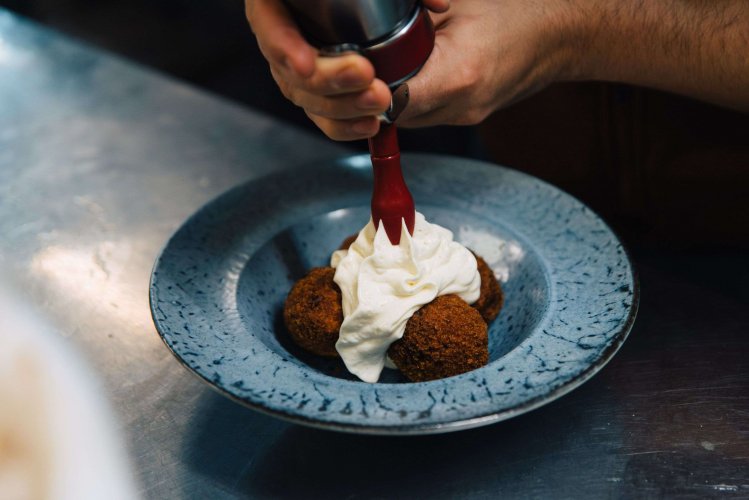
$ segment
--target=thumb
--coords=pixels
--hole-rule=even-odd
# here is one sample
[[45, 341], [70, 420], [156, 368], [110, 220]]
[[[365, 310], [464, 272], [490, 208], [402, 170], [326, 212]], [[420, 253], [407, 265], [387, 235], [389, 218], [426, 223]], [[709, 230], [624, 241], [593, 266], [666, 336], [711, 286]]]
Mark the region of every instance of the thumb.
[[288, 68], [301, 77], [308, 77], [315, 71], [315, 59], [317, 55], [317, 51], [307, 43], [299, 31], [295, 23], [280, 0], [247, 0], [245, 6], [246, 16], [257, 39], [260, 49], [268, 61], [275, 66]]
[[404, 127], [420, 127], [436, 125], [430, 118], [437, 110], [445, 105], [444, 101], [447, 90], [446, 82], [450, 82], [450, 65], [445, 62], [445, 51], [440, 45], [436, 45], [422, 69], [412, 78], [408, 80], [409, 96], [408, 104], [398, 117], [397, 124]]

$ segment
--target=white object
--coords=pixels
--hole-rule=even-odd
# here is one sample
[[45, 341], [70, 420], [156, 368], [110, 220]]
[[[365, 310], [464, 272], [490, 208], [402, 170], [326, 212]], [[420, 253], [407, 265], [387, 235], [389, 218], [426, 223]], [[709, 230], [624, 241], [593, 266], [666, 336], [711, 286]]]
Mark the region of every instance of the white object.
[[455, 294], [470, 304], [479, 299], [481, 281], [474, 255], [461, 244], [453, 240], [452, 232], [438, 225], [428, 223], [422, 214], [416, 212], [413, 237], [409, 234], [404, 221], [399, 245], [392, 245], [382, 225], [376, 230], [371, 219], [348, 249], [334, 251], [330, 265], [336, 269], [334, 280], [342, 291], [343, 320], [336, 347], [349, 371], [364, 381], [373, 383], [377, 381], [385, 364], [389, 346], [403, 336], [408, 319], [421, 307], [440, 295]]
[[116, 431], [113, 417], [90, 371], [67, 343], [36, 315], [0, 288], [0, 497], [4, 500], [86, 500], [90, 499], [129, 500], [138, 498], [135, 489], [121, 438]]

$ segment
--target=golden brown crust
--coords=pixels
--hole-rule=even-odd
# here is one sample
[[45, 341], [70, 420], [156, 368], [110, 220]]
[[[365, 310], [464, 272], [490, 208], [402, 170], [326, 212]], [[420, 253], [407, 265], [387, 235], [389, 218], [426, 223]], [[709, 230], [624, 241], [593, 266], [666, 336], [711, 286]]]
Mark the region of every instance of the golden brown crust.
[[481, 278], [480, 297], [472, 306], [479, 311], [482, 317], [487, 324], [491, 323], [498, 315], [503, 305], [504, 297], [499, 283], [492, 270], [482, 258], [474, 253], [477, 261], [478, 270]]
[[306, 276], [295, 283], [287, 297], [284, 309], [284, 322], [294, 342], [304, 349], [319, 355], [333, 357], [338, 356], [335, 346], [343, 319], [341, 291], [333, 279], [336, 270], [331, 267], [313, 268]]
[[358, 235], [357, 233], [351, 235], [344, 239], [339, 248], [339, 250], [341, 250], [348, 249], [353, 242], [357, 239]]
[[408, 321], [403, 338], [393, 343], [388, 352], [389, 356], [405, 376], [413, 382], [432, 380], [457, 375], [486, 365], [488, 361], [488, 344], [487, 325], [477, 310], [468, 305], [456, 295], [445, 295], [437, 298], [417, 311]]

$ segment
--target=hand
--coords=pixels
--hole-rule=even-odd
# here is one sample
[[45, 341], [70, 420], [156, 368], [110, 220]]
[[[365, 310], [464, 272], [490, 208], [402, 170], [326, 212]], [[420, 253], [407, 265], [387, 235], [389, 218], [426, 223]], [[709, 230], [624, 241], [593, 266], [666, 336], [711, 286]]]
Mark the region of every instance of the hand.
[[495, 110], [513, 103], [556, 81], [592, 80], [620, 82], [656, 88], [698, 98], [728, 107], [749, 111], [749, 9], [745, 0], [650, 2], [632, 2], [622, 0], [455, 0], [448, 12], [433, 16], [436, 28], [436, 46], [422, 70], [409, 81], [410, 102], [398, 119], [398, 125], [415, 127], [444, 124], [465, 125], [478, 123]]
[[[445, 124], [462, 125], [478, 123], [495, 110], [515, 102], [556, 81], [585, 80], [615, 81], [647, 86], [692, 96], [730, 107], [749, 110], [749, 77], [745, 55], [748, 49], [749, 13], [744, 0], [723, 0], [716, 2], [631, 3], [626, 1], [574, 0], [455, 0], [448, 11], [448, 0], [423, 0], [432, 11], [436, 29], [435, 48], [421, 71], [409, 81], [410, 103], [397, 119], [400, 126], [414, 127]], [[247, 0], [247, 15], [282, 93], [303, 109], [328, 136], [341, 141], [372, 137], [380, 127], [376, 117], [389, 106], [391, 96], [385, 83], [375, 78], [372, 65], [358, 54], [334, 58], [321, 57], [305, 42], [279, 0]]]
[[[246, 15], [255, 34], [261, 51], [270, 64], [271, 73], [285, 97], [304, 109], [312, 121], [329, 137], [336, 140], [355, 140], [373, 136], [379, 129], [378, 115], [387, 110], [390, 104], [391, 94], [386, 84], [375, 77], [373, 65], [365, 58], [355, 54], [333, 57], [320, 57], [316, 50], [305, 41], [288, 12], [279, 0], [246, 0]], [[423, 0], [426, 6], [436, 12], [444, 12], [449, 7], [449, 0]]]
[[573, 51], [570, 45], [574, 14], [567, 3], [554, 0], [538, 1], [516, 0], [454, 0], [448, 12], [432, 16], [436, 29], [435, 47], [424, 67], [409, 81], [410, 99], [408, 106], [399, 117], [398, 124], [407, 127], [417, 127], [437, 125], [476, 125], [497, 109], [506, 106], [542, 89], [553, 81], [566, 79], [570, 71]]

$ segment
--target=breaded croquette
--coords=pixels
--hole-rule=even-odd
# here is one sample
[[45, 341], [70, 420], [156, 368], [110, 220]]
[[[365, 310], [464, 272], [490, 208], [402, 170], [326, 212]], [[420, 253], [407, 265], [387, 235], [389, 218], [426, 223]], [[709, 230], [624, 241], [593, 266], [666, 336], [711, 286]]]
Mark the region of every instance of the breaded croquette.
[[408, 321], [403, 337], [391, 345], [388, 352], [389, 356], [399, 369], [408, 379], [415, 382], [431, 380], [457, 375], [486, 365], [488, 361], [488, 343], [487, 326], [479, 312], [456, 295], [447, 295], [438, 297], [418, 310]]
[[475, 303], [471, 304], [474, 308], [478, 310], [486, 323], [489, 324], [497, 317], [503, 305], [504, 297], [499, 283], [492, 270], [482, 258], [474, 253], [477, 261], [478, 269], [481, 278], [480, 297]]
[[335, 346], [343, 319], [341, 293], [339, 287], [333, 280], [336, 271], [331, 267], [312, 268], [306, 276], [295, 283], [287, 297], [284, 309], [284, 322], [293, 339], [300, 347], [319, 355], [333, 357], [338, 356]]

